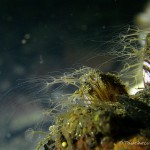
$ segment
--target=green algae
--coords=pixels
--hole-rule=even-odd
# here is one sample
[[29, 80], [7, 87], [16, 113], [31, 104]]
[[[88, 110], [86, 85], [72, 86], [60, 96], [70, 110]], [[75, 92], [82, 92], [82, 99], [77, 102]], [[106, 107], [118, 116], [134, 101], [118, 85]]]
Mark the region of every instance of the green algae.
[[[55, 123], [50, 127], [49, 134], [44, 140], [39, 143], [37, 150], [44, 146], [45, 150], [51, 150], [55, 149], [60, 150], [109, 150], [114, 149], [114, 144], [124, 139], [128, 139], [135, 136], [140, 135], [146, 137], [150, 137], [150, 128], [149, 130], [150, 122], [150, 107], [147, 103], [150, 99], [149, 90], [145, 89], [133, 96], [128, 95], [125, 85], [122, 82], [116, 75], [108, 73], [109, 74], [104, 74], [98, 70], [90, 68], [87, 72], [79, 77], [80, 84], [78, 89], [68, 97], [74, 102], [76, 98], [76, 103], [72, 103], [67, 109], [66, 111], [58, 115], [55, 119]], [[119, 150], [118, 148], [114, 150]], [[82, 103], [79, 102], [82, 101]]]

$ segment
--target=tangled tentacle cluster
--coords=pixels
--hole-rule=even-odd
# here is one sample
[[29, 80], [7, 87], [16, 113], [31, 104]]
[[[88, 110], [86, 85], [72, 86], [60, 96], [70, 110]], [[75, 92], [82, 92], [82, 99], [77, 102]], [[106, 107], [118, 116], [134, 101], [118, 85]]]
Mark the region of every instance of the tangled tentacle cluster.
[[[150, 35], [149, 30], [143, 31], [139, 30], [129, 29], [129, 35], [121, 35], [121, 43], [124, 49], [120, 52], [112, 51], [121, 58], [124, 58], [124, 67], [120, 73], [120, 77], [124, 77], [129, 79], [129, 85], [136, 85], [142, 81], [144, 86], [143, 86], [141, 91], [134, 95], [129, 95], [126, 87], [120, 79], [116, 75], [108, 73], [103, 73], [98, 70], [87, 67], [84, 67], [71, 73], [68, 73], [59, 78], [53, 78], [53, 81], [48, 84], [50, 86], [65, 83], [66, 87], [70, 85], [75, 87], [73, 92], [66, 95], [62, 101], [62, 103], [66, 102], [66, 109], [54, 117], [54, 124], [50, 126], [48, 135], [38, 144], [37, 149], [38, 150], [42, 147], [46, 150], [121, 150], [150, 150], [150, 87]], [[140, 46], [139, 42], [143, 43]]]
[[[127, 141], [133, 143], [140, 142], [148, 142], [150, 139], [150, 132], [149, 128], [150, 124], [150, 106], [146, 103], [149, 101], [150, 93], [145, 90], [143, 93], [133, 97], [129, 96], [125, 86], [117, 76], [109, 73], [105, 74], [96, 69], [88, 68], [82, 75], [77, 74], [75, 81], [79, 82], [75, 84], [79, 87], [67, 98], [73, 103], [63, 112], [55, 117], [55, 123], [51, 126], [50, 126], [48, 135], [37, 146], [37, 150], [40, 150], [43, 146], [45, 150], [106, 150], [120, 150], [121, 147], [124, 150], [132, 150], [137, 149], [142, 150], [146, 150], [150, 149], [150, 144], [140, 145], [135, 144], [134, 147], [125, 143], [121, 143], [121, 141]], [[144, 102], [146, 94], [148, 100]]]

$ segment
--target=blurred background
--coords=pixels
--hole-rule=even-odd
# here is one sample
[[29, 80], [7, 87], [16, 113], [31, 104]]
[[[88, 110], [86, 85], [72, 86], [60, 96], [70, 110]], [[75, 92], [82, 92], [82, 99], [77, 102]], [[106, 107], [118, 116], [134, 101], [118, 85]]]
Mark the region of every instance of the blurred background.
[[[0, 150], [30, 150], [34, 149], [34, 143], [35, 139], [25, 136], [25, 132], [28, 128], [32, 128], [36, 124], [42, 120], [40, 115], [43, 108], [38, 102], [38, 96], [35, 104], [29, 104], [32, 99], [31, 92], [36, 93], [36, 86], [32, 88], [29, 86], [34, 86], [33, 84], [29, 84], [26, 86], [19, 86], [22, 82], [22, 80], [32, 77], [43, 76], [50, 72], [58, 71], [62, 72], [70, 68], [78, 68], [84, 66], [98, 67], [108, 59], [105, 55], [114, 45], [110, 42], [121, 32], [127, 30], [128, 25], [134, 25], [134, 17], [139, 13], [143, 11], [148, 1], [146, 0], [76, 0], [0, 0], [0, 93], [1, 97], [0, 102]], [[105, 72], [117, 69], [116, 62], [114, 62], [101, 68]]]

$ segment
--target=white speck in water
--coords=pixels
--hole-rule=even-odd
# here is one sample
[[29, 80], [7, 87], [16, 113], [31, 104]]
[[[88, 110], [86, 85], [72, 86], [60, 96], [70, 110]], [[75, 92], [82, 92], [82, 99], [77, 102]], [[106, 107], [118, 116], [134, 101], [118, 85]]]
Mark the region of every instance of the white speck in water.
[[27, 43], [26, 39], [22, 39], [21, 42], [23, 45]]
[[26, 39], [26, 40], [30, 39], [30, 34], [25, 34], [24, 39]]
[[15, 65], [13, 68], [13, 73], [14, 71], [15, 75], [22, 75], [25, 71], [24, 67], [23, 67], [19, 65]]
[[21, 41], [22, 44], [26, 44], [30, 38], [31, 37], [30, 34], [25, 34], [23, 39]]
[[44, 62], [43, 57], [44, 56], [40, 55], [40, 64], [43, 64]]

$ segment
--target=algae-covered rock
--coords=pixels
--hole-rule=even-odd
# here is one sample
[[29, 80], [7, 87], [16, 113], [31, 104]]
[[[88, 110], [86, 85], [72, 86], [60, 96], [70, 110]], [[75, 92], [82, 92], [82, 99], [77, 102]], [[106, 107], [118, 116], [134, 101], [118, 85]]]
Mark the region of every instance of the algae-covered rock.
[[[55, 123], [50, 127], [49, 134], [44, 140], [39, 143], [37, 150], [38, 150], [44, 145], [45, 150], [54, 150], [52, 149], [61, 150], [136, 150], [150, 150], [150, 143], [147, 142], [150, 141], [150, 112], [149, 99], [150, 101], [149, 89], [143, 89], [141, 92], [134, 96], [128, 96], [125, 85], [121, 82], [119, 78], [112, 74], [104, 74], [97, 70], [93, 69], [89, 69], [87, 72], [79, 77], [79, 81], [81, 81], [77, 90], [70, 96], [73, 100], [77, 99], [77, 103], [74, 103], [68, 107], [66, 111], [58, 115], [55, 119]], [[83, 101], [85, 103], [79, 103], [79, 101]]]

